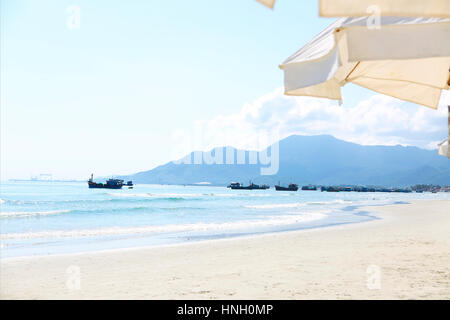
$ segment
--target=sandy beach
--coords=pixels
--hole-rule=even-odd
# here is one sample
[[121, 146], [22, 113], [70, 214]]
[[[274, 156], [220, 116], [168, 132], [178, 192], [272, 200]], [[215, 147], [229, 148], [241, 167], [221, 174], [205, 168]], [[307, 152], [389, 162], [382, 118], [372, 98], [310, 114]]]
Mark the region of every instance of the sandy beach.
[[450, 299], [450, 200], [438, 201], [416, 201], [410, 204], [402, 204], [379, 207], [361, 208], [373, 213], [382, 219], [369, 222], [326, 228], [233, 239], [211, 241], [172, 246], [56, 256], [1, 259], [1, 299], [8, 299]]

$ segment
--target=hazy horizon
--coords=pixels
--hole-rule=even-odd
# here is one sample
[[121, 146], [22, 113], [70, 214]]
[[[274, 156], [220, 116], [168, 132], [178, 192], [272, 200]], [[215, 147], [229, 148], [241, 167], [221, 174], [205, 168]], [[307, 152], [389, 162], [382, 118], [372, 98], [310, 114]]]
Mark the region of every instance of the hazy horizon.
[[[30, 180], [33, 178], [38, 178], [38, 181], [46, 181], [44, 180], [39, 180], [41, 174], [45, 176], [49, 173], [35, 173], [37, 174], [32, 174], [28, 177], [19, 178], [13, 177], [7, 178], [9, 179], [4, 179], [0, 180], [0, 181], [17, 180]], [[84, 177], [80, 177], [67, 179], [60, 179], [52, 177], [53, 180], [68, 181], [77, 181], [81, 182], [86, 180], [89, 175], [93, 172], [91, 172]], [[134, 172], [126, 173], [125, 174], [121, 173], [114, 173], [104, 176], [100, 176], [93, 173], [95, 175], [99, 178], [104, 178], [109, 177], [129, 175], [138, 173], [138, 171]], [[174, 158], [150, 168], [143, 170], [144, 171], [149, 171], [154, 169], [162, 165], [182, 159], [183, 157], [178, 158]], [[303, 135], [293, 134], [288, 136], [280, 139], [280, 141], [293, 136], [330, 136], [336, 139], [338, 139], [331, 135], [326, 134], [310, 135]], [[210, 152], [214, 149], [209, 149], [207, 150], [192, 150], [184, 156], [197, 152]], [[252, 150], [244, 150], [247, 151], [254, 151], [258, 152], [270, 146], [271, 145], [266, 145], [261, 148]], [[234, 149], [240, 149], [233, 146], [227, 146], [223, 145], [221, 146], [217, 146], [213, 148], [223, 148], [230, 147]], [[396, 146], [409, 147], [406, 145], [399, 145], [401, 144], [393, 145], [375, 145], [370, 146]], [[352, 142], [340, 139], [339, 140], [343, 141]], [[427, 150], [423, 148], [417, 147], [420, 149]], [[437, 148], [433, 149], [437, 152]]]

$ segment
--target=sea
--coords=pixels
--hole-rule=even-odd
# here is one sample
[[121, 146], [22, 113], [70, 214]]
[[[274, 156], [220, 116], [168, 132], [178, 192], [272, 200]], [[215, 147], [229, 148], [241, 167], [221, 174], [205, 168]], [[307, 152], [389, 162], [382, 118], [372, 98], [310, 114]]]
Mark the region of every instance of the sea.
[[18, 181], [1, 183], [0, 194], [0, 258], [64, 254], [168, 245], [290, 231], [364, 222], [380, 218], [371, 213], [370, 207], [392, 204], [404, 204], [414, 200], [450, 199], [450, 193], [377, 193], [340, 192], [334, 193], [315, 191], [282, 192], [273, 190], [232, 190], [225, 187], [201, 186], [185, 186], [138, 184], [132, 189], [125, 187], [121, 190], [89, 189], [85, 182]]

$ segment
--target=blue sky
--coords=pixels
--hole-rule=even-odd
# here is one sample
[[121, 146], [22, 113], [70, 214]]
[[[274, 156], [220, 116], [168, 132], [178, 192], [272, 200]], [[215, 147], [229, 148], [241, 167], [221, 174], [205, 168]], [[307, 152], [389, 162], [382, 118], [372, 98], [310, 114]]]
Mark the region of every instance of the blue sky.
[[[252, 105], [283, 85], [283, 75], [277, 65], [333, 21], [318, 17], [317, 1], [278, 1], [273, 12], [253, 0], [211, 0], [129, 1], [1, 0], [1, 179], [24, 178], [44, 172], [53, 173], [55, 178], [86, 178], [92, 171], [98, 175], [123, 174], [146, 170], [172, 159], [173, 132], [191, 132], [193, 127], [200, 122], [216, 123], [219, 116], [232, 117], [241, 114], [245, 105]], [[351, 108], [374, 94], [363, 89], [350, 87], [344, 90], [344, 108]], [[69, 6], [77, 6], [80, 10], [80, 29], [67, 28]], [[439, 126], [429, 138], [429, 143], [446, 135], [445, 126]], [[415, 111], [424, 108], [410, 105]]]

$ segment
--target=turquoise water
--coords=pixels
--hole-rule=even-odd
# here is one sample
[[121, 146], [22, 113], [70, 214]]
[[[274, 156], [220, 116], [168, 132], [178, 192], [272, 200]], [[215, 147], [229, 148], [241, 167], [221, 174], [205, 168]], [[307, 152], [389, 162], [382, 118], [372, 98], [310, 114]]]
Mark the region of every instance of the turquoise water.
[[134, 189], [111, 190], [103, 189], [88, 189], [87, 183], [37, 182], [6, 182], [1, 185], [0, 202], [1, 258], [34, 255], [43, 255], [160, 245], [301, 229], [359, 222], [377, 219], [368, 212], [361, 211], [360, 206], [381, 205], [420, 199], [450, 199], [450, 194], [440, 193], [435, 194], [355, 193], [331, 193], [316, 191], [280, 192], [273, 190], [231, 190], [224, 187], [187, 186], [136, 185]]

